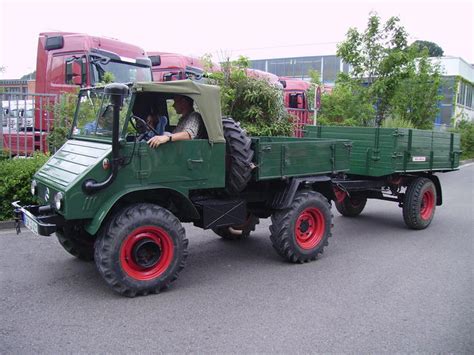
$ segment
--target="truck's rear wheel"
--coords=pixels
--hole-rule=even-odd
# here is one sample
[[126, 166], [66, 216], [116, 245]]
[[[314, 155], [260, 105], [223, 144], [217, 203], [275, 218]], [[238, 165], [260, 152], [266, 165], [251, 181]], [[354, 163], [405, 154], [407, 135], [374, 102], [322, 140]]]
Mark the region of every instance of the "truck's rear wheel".
[[434, 216], [437, 197], [435, 185], [429, 178], [415, 178], [408, 186], [403, 203], [403, 217], [406, 225], [411, 228], [419, 230], [428, 227]]
[[349, 197], [347, 194], [344, 199], [340, 202], [336, 200], [335, 203], [336, 208], [340, 214], [346, 217], [355, 217], [359, 215], [363, 210], [366, 206], [367, 198], [362, 196], [357, 196]]
[[272, 215], [272, 224], [270, 228], [272, 244], [279, 255], [291, 262], [297, 263], [301, 263], [315, 260], [319, 253], [323, 253], [324, 247], [328, 245], [328, 239], [331, 235], [332, 217], [330, 209], [330, 205], [326, 198], [318, 192], [310, 191], [300, 191], [296, 196], [290, 208], [278, 211]]
[[222, 120], [225, 140], [226, 138], [226, 189], [229, 194], [236, 194], [244, 190], [251, 178], [253, 151], [251, 148], [251, 140], [247, 135], [245, 131], [240, 127], [240, 123], [236, 122], [231, 118], [223, 118]]
[[62, 227], [58, 227], [56, 231], [56, 235], [59, 242], [62, 247], [70, 254], [81, 260], [88, 261], [92, 261], [94, 258], [94, 247], [95, 237], [89, 234], [84, 230], [82, 226], [76, 225], [66, 225]]
[[213, 229], [214, 233], [215, 233], [224, 239], [231, 240], [239, 240], [243, 239], [248, 238], [251, 232], [255, 230], [256, 226], [259, 222], [259, 218], [251, 214], [250, 214], [247, 220], [244, 224], [236, 226], [225, 227], [221, 227]]
[[107, 283], [118, 293], [130, 297], [152, 293], [157, 293], [161, 290], [166, 288], [178, 277], [178, 273], [184, 268], [187, 251], [188, 241], [185, 237], [185, 231], [178, 219], [170, 212], [163, 208], [153, 204], [143, 203], [133, 205], [123, 210], [114, 217], [106, 230], [102, 231], [96, 242], [95, 251], [95, 259], [98, 270]]

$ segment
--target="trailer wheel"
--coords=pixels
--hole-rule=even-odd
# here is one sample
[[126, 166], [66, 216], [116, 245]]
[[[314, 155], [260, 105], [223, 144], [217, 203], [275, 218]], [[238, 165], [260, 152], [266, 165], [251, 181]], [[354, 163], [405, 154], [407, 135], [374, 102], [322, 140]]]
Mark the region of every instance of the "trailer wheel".
[[240, 126], [240, 122], [236, 122], [231, 118], [223, 118], [222, 120], [225, 140], [226, 140], [226, 189], [229, 194], [236, 194], [244, 190], [251, 178], [253, 151], [251, 148], [251, 140]]
[[318, 192], [310, 191], [301, 191], [296, 195], [291, 207], [283, 210], [278, 211], [272, 215], [272, 224], [270, 227], [271, 239], [273, 246], [279, 255], [291, 262], [296, 263], [301, 263], [315, 260], [319, 254], [323, 252], [324, 247], [328, 245], [328, 239], [331, 235], [332, 219], [332, 215], [330, 209], [330, 204], [326, 198]]
[[89, 234], [84, 230], [82, 226], [75, 225], [71, 226], [67, 225], [63, 227], [59, 227], [56, 231], [56, 236], [60, 244], [68, 253], [81, 260], [86, 261], [92, 261], [94, 258], [94, 247], [95, 237]]
[[244, 224], [236, 226], [224, 227], [214, 228], [213, 231], [218, 235], [224, 239], [231, 240], [238, 240], [245, 239], [249, 237], [251, 232], [255, 230], [256, 226], [259, 222], [259, 218], [251, 214], [250, 214], [247, 220]]
[[405, 224], [410, 228], [419, 230], [424, 229], [430, 224], [434, 216], [436, 205], [436, 189], [434, 184], [430, 179], [424, 178], [417, 178], [408, 185], [403, 204], [403, 216]]
[[99, 272], [112, 289], [121, 294], [130, 297], [158, 292], [169, 287], [170, 283], [177, 279], [179, 272], [184, 268], [187, 255], [187, 249], [188, 241], [185, 236], [185, 231], [180, 222], [171, 212], [154, 204], [140, 203], [124, 209], [113, 217], [110, 224], [101, 233], [95, 244], [95, 261]]
[[336, 200], [334, 205], [340, 214], [346, 217], [356, 217], [362, 212], [365, 207], [367, 202], [367, 198], [362, 196], [357, 196], [349, 197], [347, 194], [344, 199], [340, 202]]

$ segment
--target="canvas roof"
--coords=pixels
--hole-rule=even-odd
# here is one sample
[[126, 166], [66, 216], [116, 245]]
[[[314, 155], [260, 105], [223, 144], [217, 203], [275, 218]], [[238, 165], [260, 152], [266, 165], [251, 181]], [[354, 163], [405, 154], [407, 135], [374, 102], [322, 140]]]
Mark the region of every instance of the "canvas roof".
[[211, 85], [202, 84], [189, 80], [177, 80], [179, 81], [161, 82], [139, 82], [134, 84], [131, 90], [138, 92], [158, 92], [170, 94], [176, 94], [185, 95], [191, 97], [197, 105], [207, 131], [210, 143], [225, 142], [223, 132], [220, 93], [219, 87]]

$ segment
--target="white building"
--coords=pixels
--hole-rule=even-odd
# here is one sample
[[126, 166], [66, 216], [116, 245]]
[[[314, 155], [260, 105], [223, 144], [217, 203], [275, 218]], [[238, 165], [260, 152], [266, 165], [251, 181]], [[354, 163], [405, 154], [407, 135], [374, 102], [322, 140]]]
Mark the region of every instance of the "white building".
[[473, 99], [474, 77], [474, 66], [461, 58], [457, 57], [443, 57], [439, 58], [432, 58], [433, 63], [439, 63], [442, 71], [443, 80], [442, 91], [443, 99], [440, 103], [440, 111], [435, 120], [435, 125], [439, 127], [448, 126], [455, 124], [461, 120], [465, 120], [474, 121], [474, 103]]

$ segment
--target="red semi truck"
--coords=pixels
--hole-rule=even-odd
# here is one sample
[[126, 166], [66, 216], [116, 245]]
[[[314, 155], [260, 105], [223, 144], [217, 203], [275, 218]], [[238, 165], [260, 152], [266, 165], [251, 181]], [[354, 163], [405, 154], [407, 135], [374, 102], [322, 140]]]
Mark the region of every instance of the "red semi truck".
[[138, 46], [122, 42], [115, 39], [92, 36], [85, 34], [65, 32], [46, 32], [39, 35], [37, 54], [36, 77], [36, 94], [27, 96], [34, 101], [35, 113], [31, 127], [3, 128], [2, 135], [3, 146], [9, 150], [14, 155], [31, 154], [35, 150], [47, 151], [46, 136], [52, 127], [52, 120], [51, 105], [58, 99], [58, 95], [69, 92], [74, 92], [77, 88], [93, 86], [104, 81], [104, 74], [109, 72], [114, 82], [126, 83], [140, 81], [152, 81], [151, 63], [144, 50]]

